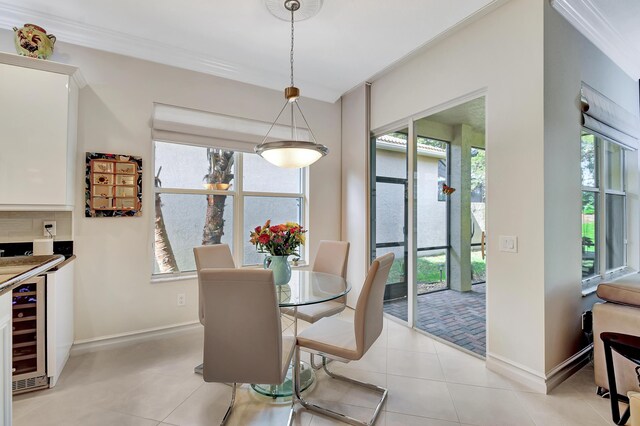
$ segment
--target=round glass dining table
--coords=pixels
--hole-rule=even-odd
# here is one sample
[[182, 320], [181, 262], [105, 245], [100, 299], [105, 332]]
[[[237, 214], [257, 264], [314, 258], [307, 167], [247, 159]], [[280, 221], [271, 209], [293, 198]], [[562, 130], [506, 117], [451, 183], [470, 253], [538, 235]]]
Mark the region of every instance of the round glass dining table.
[[[352, 288], [342, 277], [325, 273], [294, 269], [291, 273], [291, 280], [286, 284], [276, 286], [276, 294], [280, 308], [289, 308], [287, 314], [293, 316], [293, 335], [297, 337], [297, 307], [315, 304], [334, 300], [347, 294]], [[291, 396], [293, 392], [292, 369], [291, 366], [284, 382], [277, 385], [251, 384], [252, 388], [259, 393], [274, 398], [278, 397]], [[312, 384], [315, 378], [313, 370], [307, 363], [301, 362], [300, 378], [301, 388], [303, 391]]]

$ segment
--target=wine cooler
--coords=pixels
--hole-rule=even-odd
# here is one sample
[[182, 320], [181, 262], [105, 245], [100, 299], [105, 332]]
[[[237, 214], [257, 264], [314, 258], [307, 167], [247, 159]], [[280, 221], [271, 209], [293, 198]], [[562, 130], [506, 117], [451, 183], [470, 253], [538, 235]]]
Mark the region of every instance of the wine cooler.
[[38, 277], [26, 281], [13, 290], [12, 299], [13, 308], [12, 325], [12, 349], [13, 393], [17, 394], [48, 387], [48, 378], [46, 372], [45, 337], [45, 277]]

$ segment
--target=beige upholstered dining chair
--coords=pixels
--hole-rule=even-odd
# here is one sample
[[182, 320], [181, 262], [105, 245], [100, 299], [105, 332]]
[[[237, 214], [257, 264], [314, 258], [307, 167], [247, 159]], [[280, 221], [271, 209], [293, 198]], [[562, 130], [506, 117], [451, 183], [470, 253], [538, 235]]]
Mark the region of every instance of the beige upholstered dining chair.
[[[315, 272], [321, 272], [339, 276], [346, 279], [350, 243], [341, 241], [328, 241], [324, 240], [319, 242], [319, 248], [312, 269]], [[325, 317], [334, 315], [343, 311], [346, 306], [346, 295], [341, 298], [323, 303], [303, 306], [300, 306], [297, 311], [297, 318], [310, 323], [314, 323]]]
[[[202, 291], [202, 284], [200, 280], [200, 270], [206, 268], [235, 268], [235, 266], [231, 251], [227, 244], [217, 244], [213, 245], [206, 245], [193, 248], [198, 278], [199, 300], [199, 319], [202, 325], [204, 325], [204, 299]], [[198, 374], [202, 374], [203, 364], [194, 367], [194, 372]]]
[[[319, 246], [315, 261], [312, 267], [312, 271], [326, 273], [339, 276], [346, 280], [347, 266], [350, 243], [341, 241], [329, 241], [323, 240], [319, 242]], [[343, 311], [346, 306], [346, 295], [335, 300], [317, 304], [302, 306], [297, 308], [297, 318], [313, 324], [320, 319], [325, 317], [334, 315]], [[294, 315], [294, 310], [290, 308], [282, 308], [283, 313], [290, 315]]]
[[199, 272], [206, 314], [204, 320], [205, 329], [204, 338], [204, 364], [203, 377], [206, 382], [216, 382], [233, 383], [231, 401], [221, 424], [225, 424], [231, 413], [235, 399], [237, 383], [253, 383], [278, 384], [284, 381], [295, 346], [295, 337], [282, 335], [280, 315], [272, 271], [259, 269], [223, 269], [203, 269]]
[[[372, 425], [377, 418], [387, 395], [387, 389], [335, 374], [328, 369], [326, 358], [334, 359], [338, 361], [346, 362], [360, 360], [380, 335], [383, 327], [383, 299], [385, 286], [394, 258], [393, 253], [389, 253], [374, 260], [368, 272], [357, 302], [353, 320], [335, 317], [328, 317], [321, 319], [300, 333], [297, 337], [295, 368], [295, 390], [296, 398], [305, 408], [337, 419], [355, 425]], [[323, 355], [323, 366], [326, 372], [330, 377], [365, 387], [381, 393], [381, 397], [371, 420], [367, 422], [359, 420], [306, 401], [301, 396], [299, 377], [300, 348]]]
[[[314, 263], [312, 267], [312, 271], [326, 273], [339, 276], [346, 279], [350, 242], [338, 241], [320, 240], [318, 250]], [[312, 324], [316, 322], [322, 318], [338, 314], [344, 310], [346, 306], [346, 295], [334, 300], [316, 304], [301, 306], [297, 308], [297, 319], [301, 319]], [[282, 312], [293, 317], [295, 311], [291, 308], [283, 308]], [[313, 368], [318, 369], [322, 367], [315, 365], [315, 358], [313, 354], [311, 356], [311, 364]]]

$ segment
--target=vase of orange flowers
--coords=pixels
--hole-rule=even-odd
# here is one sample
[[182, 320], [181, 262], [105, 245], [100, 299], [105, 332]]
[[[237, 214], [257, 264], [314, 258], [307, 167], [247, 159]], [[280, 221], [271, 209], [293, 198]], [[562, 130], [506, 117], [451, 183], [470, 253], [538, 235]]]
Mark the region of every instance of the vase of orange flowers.
[[305, 243], [305, 237], [304, 235], [307, 231], [297, 223], [291, 222], [275, 225], [271, 225], [271, 221], [267, 220], [263, 226], [257, 226], [250, 234], [250, 242], [255, 245], [259, 252], [268, 254], [266, 255], [263, 265], [265, 269], [271, 269], [273, 272], [275, 285], [282, 285], [288, 283], [291, 277], [291, 269], [287, 258], [292, 255], [299, 256], [299, 246]]

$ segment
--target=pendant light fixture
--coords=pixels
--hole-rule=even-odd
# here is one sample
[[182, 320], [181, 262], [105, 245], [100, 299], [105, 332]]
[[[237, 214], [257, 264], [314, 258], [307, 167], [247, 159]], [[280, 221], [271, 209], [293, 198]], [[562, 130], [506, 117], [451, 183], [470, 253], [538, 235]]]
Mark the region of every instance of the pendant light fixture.
[[[303, 168], [313, 163], [328, 153], [328, 147], [318, 143], [297, 101], [300, 95], [300, 90], [294, 86], [294, 13], [300, 9], [301, 5], [300, 0], [284, 0], [284, 8], [290, 12], [291, 32], [290, 67], [290, 81], [291, 85], [284, 90], [286, 101], [261, 143], [255, 147], [255, 152], [269, 162], [279, 167], [286, 168]], [[270, 133], [288, 106], [290, 110], [291, 128], [291, 139], [267, 142]], [[296, 111], [298, 112], [305, 124], [312, 141], [299, 140], [298, 131], [295, 118]], [[267, 6], [276, 17], [281, 17], [273, 11], [273, 0], [267, 0]], [[316, 6], [322, 2], [308, 0]]]

